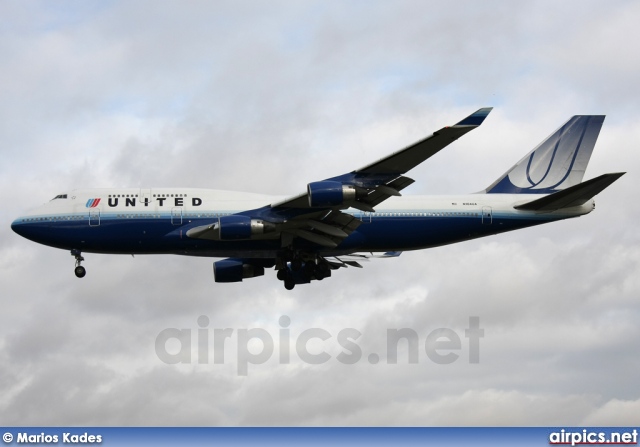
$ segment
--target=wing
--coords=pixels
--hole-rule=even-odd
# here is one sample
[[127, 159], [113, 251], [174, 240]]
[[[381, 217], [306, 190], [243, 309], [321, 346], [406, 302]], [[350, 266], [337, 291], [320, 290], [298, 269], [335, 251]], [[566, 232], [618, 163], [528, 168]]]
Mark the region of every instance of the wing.
[[[481, 125], [493, 108], [480, 109], [453, 126], [444, 127], [431, 135], [411, 145], [377, 161], [347, 174], [327, 179], [322, 182], [335, 182], [354, 186], [358, 195], [354, 199], [343, 202], [338, 209], [346, 209], [350, 207], [367, 211], [373, 211], [373, 207], [392, 196], [400, 196], [400, 191], [415, 181], [402, 175], [423, 162], [468, 132]], [[309, 199], [309, 191], [271, 205], [272, 208], [312, 208]]]
[[[297, 239], [313, 245], [326, 248], [335, 248], [362, 223], [361, 219], [341, 211], [351, 208], [366, 212], [374, 212], [377, 205], [393, 196], [399, 196], [401, 191], [415, 181], [403, 175], [437, 153], [451, 143], [482, 124], [493, 108], [481, 108], [453, 126], [444, 127], [425, 138], [382, 159], [346, 174], [308, 184], [307, 191], [285, 200], [258, 209], [245, 211], [232, 216], [227, 216], [212, 224], [189, 229], [187, 237], [220, 240], [226, 224], [229, 229], [233, 224], [238, 230], [234, 235], [247, 235], [251, 238], [254, 225], [257, 229], [255, 237], [280, 238], [282, 248], [294, 246]], [[268, 224], [269, 236], [263, 233]]]
[[453, 126], [443, 128], [435, 132], [431, 135], [415, 143], [384, 158], [355, 171], [354, 172], [361, 175], [382, 174], [392, 175], [394, 174], [398, 175], [403, 174], [437, 153], [442, 149], [471, 130], [481, 125], [493, 108], [481, 108], [463, 120]]

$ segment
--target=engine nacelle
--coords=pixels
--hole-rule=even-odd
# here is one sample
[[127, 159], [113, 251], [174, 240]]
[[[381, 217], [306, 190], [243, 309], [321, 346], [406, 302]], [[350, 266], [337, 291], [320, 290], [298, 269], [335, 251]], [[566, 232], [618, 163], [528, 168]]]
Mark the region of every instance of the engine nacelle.
[[310, 207], [330, 207], [340, 205], [345, 202], [356, 199], [356, 192], [355, 187], [348, 185], [343, 185], [342, 183], [333, 181], [321, 181], [309, 183], [307, 188]]
[[272, 223], [257, 219], [253, 219], [248, 216], [234, 215], [220, 217], [218, 222], [219, 238], [221, 240], [235, 240], [250, 239], [252, 235], [255, 235], [267, 233], [275, 231], [275, 227]]
[[250, 278], [264, 275], [264, 267], [244, 263], [240, 260], [232, 259], [226, 259], [212, 263], [213, 267], [215, 282], [225, 283], [234, 282], [240, 282], [245, 278]]

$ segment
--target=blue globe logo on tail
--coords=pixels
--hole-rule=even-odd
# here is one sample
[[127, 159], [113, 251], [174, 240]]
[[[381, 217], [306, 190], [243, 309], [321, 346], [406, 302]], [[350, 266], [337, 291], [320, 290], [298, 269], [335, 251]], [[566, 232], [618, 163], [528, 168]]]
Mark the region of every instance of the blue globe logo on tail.
[[604, 116], [583, 116], [573, 117], [541, 143], [511, 169], [490, 186], [485, 192], [490, 193], [528, 194], [548, 194], [562, 190], [581, 183], [588, 163], [600, 130], [604, 120]]

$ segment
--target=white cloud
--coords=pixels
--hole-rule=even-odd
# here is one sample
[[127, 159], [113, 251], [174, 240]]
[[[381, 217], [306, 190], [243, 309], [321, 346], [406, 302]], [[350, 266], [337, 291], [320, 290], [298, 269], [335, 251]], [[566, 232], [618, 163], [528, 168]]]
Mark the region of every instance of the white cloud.
[[612, 399], [593, 411], [583, 420], [581, 425], [592, 426], [637, 426], [640, 419], [640, 400], [626, 400]]

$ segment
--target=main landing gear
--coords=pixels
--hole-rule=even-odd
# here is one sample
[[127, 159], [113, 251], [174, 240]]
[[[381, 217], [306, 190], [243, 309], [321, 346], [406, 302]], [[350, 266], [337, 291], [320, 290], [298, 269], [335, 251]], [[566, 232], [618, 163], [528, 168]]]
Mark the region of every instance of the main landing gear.
[[71, 250], [71, 255], [75, 257], [76, 261], [76, 265], [74, 271], [75, 275], [79, 278], [83, 278], [86, 274], [86, 270], [81, 264], [81, 262], [85, 259], [81, 256], [81, 252], [78, 250]]
[[312, 260], [303, 261], [300, 257], [294, 257], [288, 264], [284, 264], [277, 272], [277, 278], [283, 282], [286, 289], [291, 290], [298, 284], [308, 283], [312, 280], [321, 280], [331, 276], [331, 269], [327, 262]]

